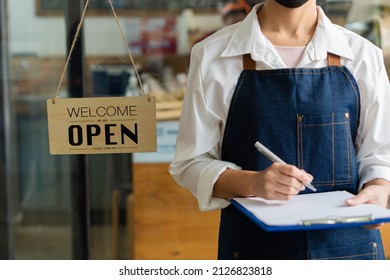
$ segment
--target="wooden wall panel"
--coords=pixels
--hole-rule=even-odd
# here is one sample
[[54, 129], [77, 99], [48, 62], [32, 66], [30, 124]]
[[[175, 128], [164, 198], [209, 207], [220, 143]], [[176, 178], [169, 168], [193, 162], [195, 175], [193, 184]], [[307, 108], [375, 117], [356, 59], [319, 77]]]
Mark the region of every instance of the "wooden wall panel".
[[169, 259], [198, 260], [217, 259], [217, 243], [220, 211], [204, 212], [200, 212], [195, 198], [186, 190], [176, 184], [168, 173], [168, 164], [134, 164], [133, 170], [134, 182], [133, 208], [134, 220], [134, 259], [143, 260], [158, 260]]
[[386, 259], [390, 259], [390, 225], [389, 223], [385, 223], [380, 229], [382, 237], [383, 243], [384, 246]]

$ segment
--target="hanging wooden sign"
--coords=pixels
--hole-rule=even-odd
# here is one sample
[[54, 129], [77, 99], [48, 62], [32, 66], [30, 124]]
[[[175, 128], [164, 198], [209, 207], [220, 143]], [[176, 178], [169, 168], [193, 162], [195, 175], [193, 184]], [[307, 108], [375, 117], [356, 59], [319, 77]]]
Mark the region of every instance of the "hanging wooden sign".
[[156, 109], [154, 97], [146, 96], [139, 97], [113, 97], [91, 98], [74, 98], [52, 99], [47, 100], [47, 106], [50, 150], [50, 154], [103, 154], [120, 153], [153, 152], [157, 150], [156, 119]]

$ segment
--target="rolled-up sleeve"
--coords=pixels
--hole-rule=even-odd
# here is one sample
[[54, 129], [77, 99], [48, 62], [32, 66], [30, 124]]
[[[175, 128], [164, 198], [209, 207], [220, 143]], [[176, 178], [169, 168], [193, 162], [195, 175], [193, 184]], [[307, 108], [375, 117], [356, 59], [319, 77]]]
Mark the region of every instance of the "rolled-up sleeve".
[[217, 198], [212, 196], [213, 187], [220, 174], [228, 168], [235, 169], [240, 168], [231, 163], [221, 161], [219, 157], [219, 145], [222, 132], [220, 128], [220, 121], [216, 115], [208, 109], [206, 104], [203, 83], [201, 60], [198, 54], [194, 51], [195, 47], [192, 52], [187, 85], [176, 143], [176, 151], [175, 156], [169, 167], [169, 172], [176, 182], [187, 189], [197, 198], [200, 210], [204, 211], [218, 209], [226, 207], [230, 203], [225, 199]]

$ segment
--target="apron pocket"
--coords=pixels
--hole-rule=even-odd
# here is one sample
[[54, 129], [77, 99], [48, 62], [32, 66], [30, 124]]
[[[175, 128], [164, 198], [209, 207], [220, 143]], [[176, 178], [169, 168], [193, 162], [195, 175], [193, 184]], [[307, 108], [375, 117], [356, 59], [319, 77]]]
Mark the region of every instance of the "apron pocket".
[[298, 167], [305, 170], [314, 176], [313, 184], [317, 186], [327, 186], [331, 187], [337, 185], [350, 184], [352, 180], [352, 169], [353, 145], [350, 132], [349, 115], [346, 111], [345, 113], [333, 113], [328, 115], [316, 116], [297, 115], [297, 145]]
[[378, 254], [377, 243], [373, 242], [365, 245], [357, 246], [343, 247], [324, 249], [318, 249], [310, 250], [310, 259], [315, 260], [315, 259], [320, 260], [378, 260]]

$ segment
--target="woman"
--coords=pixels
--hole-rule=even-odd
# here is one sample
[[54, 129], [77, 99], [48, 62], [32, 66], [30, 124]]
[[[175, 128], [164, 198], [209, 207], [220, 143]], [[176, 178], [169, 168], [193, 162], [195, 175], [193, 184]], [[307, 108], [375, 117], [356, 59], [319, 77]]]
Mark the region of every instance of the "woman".
[[[386, 207], [390, 192], [390, 122], [386, 120], [386, 108], [390, 108], [390, 89], [381, 51], [365, 39], [341, 27], [332, 24], [314, 0], [267, 0], [262, 4], [256, 5], [243, 22], [225, 28], [196, 45], [192, 51], [188, 85], [179, 128], [175, 158], [170, 167], [170, 173], [177, 182], [191, 191], [197, 198], [201, 210], [222, 209], [218, 258], [224, 259], [384, 259], [379, 229], [375, 228], [355, 228], [272, 233], [265, 233], [229, 204], [229, 198], [243, 196], [256, 196], [268, 199], [288, 200], [295, 195], [306, 193], [303, 183], [312, 182], [319, 192], [345, 190], [358, 195], [346, 202], [350, 205], [373, 203]], [[289, 164], [272, 163], [253, 148], [255, 141], [259, 141]]]

